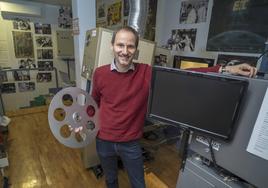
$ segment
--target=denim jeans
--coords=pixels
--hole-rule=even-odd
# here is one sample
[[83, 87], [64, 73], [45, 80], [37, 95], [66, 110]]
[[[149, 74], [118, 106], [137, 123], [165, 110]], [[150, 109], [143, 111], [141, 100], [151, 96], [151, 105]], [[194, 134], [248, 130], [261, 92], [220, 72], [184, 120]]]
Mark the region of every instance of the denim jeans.
[[127, 142], [113, 142], [107, 141], [97, 138], [96, 141], [96, 145], [97, 151], [99, 156], [106, 180], [106, 184], [108, 188], [118, 188], [118, 157], [119, 155], [123, 163], [124, 167], [127, 171], [130, 182], [132, 188], [145, 188], [144, 173], [143, 164], [143, 160], [141, 147], [138, 140]]

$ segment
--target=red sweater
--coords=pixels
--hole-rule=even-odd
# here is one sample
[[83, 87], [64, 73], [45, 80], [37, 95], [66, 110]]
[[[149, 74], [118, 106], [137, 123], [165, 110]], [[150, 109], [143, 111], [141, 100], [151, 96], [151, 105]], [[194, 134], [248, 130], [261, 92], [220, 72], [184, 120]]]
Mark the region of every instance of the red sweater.
[[[135, 70], [130, 70], [125, 73], [118, 73], [120, 72], [110, 70], [110, 65], [105, 65], [96, 69], [93, 78], [93, 83], [92, 96], [99, 105], [99, 130], [98, 137], [105, 140], [117, 142], [124, 142], [138, 139], [142, 137], [145, 118], [147, 109], [147, 105], [151, 76], [151, 66], [144, 64], [135, 64]], [[220, 66], [215, 66], [215, 67], [195, 69], [191, 69], [191, 70], [203, 72], [218, 72]]]

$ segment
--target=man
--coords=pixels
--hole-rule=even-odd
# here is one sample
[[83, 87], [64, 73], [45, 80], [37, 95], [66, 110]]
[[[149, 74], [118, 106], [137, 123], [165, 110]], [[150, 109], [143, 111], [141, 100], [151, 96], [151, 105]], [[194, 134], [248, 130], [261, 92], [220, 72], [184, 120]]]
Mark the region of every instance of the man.
[[[96, 141], [96, 147], [106, 179], [106, 183], [108, 188], [118, 187], [117, 170], [117, 163], [119, 155], [127, 172], [132, 187], [139, 188], [145, 187], [143, 164], [142, 151], [138, 140], [142, 137], [147, 105], [151, 75], [151, 67], [145, 64], [133, 63], [133, 59], [137, 50], [139, 39], [138, 34], [132, 27], [126, 26], [115, 32], [111, 41], [114, 58], [110, 65], [105, 65], [96, 69], [94, 73], [93, 80], [92, 96], [99, 106], [99, 123], [100, 127]], [[229, 67], [216, 66], [211, 68], [195, 69], [191, 70], [206, 72], [212, 72], [227, 71], [234, 74], [241, 74], [247, 76], [253, 76], [257, 73], [255, 69], [246, 64]]]

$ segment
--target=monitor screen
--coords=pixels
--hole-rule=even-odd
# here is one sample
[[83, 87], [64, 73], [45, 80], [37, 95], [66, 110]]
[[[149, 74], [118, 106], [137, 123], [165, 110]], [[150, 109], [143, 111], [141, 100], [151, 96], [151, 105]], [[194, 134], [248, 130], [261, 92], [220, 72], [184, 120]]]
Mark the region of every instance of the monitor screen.
[[195, 57], [177, 56], [175, 54], [173, 64], [174, 69], [175, 68], [183, 69], [196, 68], [205, 67], [209, 67], [214, 65], [214, 59], [202, 58]]
[[248, 83], [246, 79], [215, 74], [209, 74], [161, 67], [155, 66], [153, 69], [149, 101], [148, 112], [148, 117], [156, 120], [176, 126], [184, 127], [193, 130], [209, 134], [226, 140], [230, 139], [238, 114], [242, 98], [247, 89]]

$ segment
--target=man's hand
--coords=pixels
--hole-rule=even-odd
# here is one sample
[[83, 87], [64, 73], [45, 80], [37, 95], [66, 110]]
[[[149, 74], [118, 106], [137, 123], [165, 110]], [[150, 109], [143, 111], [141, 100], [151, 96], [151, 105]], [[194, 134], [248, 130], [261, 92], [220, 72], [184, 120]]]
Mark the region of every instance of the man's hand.
[[256, 76], [257, 70], [256, 68], [249, 65], [250, 64], [242, 63], [244, 64], [240, 64], [231, 66], [226, 66], [225, 68], [226, 72], [227, 72], [234, 75], [240, 75], [248, 77], [254, 77]]

